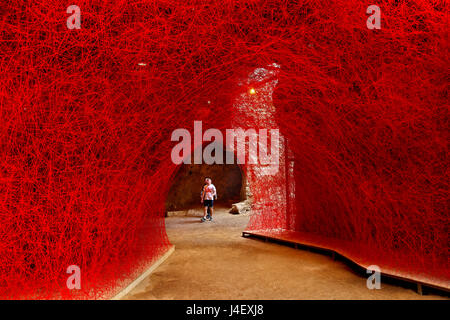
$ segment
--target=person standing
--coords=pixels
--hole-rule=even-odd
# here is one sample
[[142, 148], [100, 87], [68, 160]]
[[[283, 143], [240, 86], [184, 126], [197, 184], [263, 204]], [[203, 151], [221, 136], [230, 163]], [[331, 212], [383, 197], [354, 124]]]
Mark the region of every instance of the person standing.
[[[211, 221], [213, 220], [212, 215], [213, 217], [214, 207], [214, 199], [217, 199], [217, 192], [215, 187], [212, 183], [212, 182], [211, 178], [207, 177], [205, 179], [205, 183], [201, 196], [201, 201], [204, 206], [204, 215], [200, 221], [205, 222], [207, 219]], [[210, 211], [209, 216], [208, 214], [208, 210]]]

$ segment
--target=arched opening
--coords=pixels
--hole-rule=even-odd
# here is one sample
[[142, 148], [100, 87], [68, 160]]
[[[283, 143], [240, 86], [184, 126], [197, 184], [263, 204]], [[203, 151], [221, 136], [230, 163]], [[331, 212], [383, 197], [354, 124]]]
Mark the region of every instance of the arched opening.
[[203, 186], [205, 177], [210, 177], [217, 190], [218, 196], [217, 205], [228, 206], [246, 199], [244, 175], [237, 164], [214, 164], [210, 165], [204, 164], [182, 164], [172, 181], [172, 186], [168, 194], [165, 205], [166, 213], [171, 212], [185, 210], [199, 207], [200, 193]]
[[[250, 204], [248, 200], [249, 188], [245, 174], [235, 160], [233, 164], [229, 164], [225, 163], [221, 164], [181, 164], [175, 175], [172, 179], [171, 184], [165, 203], [165, 217], [178, 216], [201, 216], [203, 211], [203, 206], [200, 202], [200, 197], [203, 186], [206, 177], [210, 177], [217, 191], [217, 199], [213, 205], [222, 212], [238, 214], [250, 211]], [[224, 159], [229, 155], [235, 158], [232, 152], [224, 150]]]

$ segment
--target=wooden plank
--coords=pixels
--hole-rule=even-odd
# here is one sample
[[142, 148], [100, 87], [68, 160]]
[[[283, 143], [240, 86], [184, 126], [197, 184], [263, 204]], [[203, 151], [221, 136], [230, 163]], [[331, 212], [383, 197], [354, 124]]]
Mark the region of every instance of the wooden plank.
[[417, 292], [419, 295], [423, 295], [423, 291], [422, 284], [418, 283], [417, 284]]
[[[302, 246], [307, 250], [310, 248], [331, 253], [333, 260], [339, 255], [351, 261], [361, 268], [366, 269], [368, 268], [369, 264], [361, 261], [356, 257], [343, 250], [334, 249], [330, 246], [320, 242], [311, 237], [308, 238], [299, 232], [284, 230], [280, 231], [260, 230], [253, 231], [247, 230], [245, 232], [248, 237], [254, 236], [258, 237], [262, 237], [266, 239], [271, 239], [286, 243], [293, 244], [297, 247]], [[416, 284], [418, 293], [423, 295], [423, 290], [422, 286], [425, 286], [448, 292], [450, 292], [450, 282], [445, 280], [441, 281], [431, 281], [423, 276], [417, 276], [396, 270], [393, 272], [385, 269], [382, 273], [382, 275], [392, 278]]]

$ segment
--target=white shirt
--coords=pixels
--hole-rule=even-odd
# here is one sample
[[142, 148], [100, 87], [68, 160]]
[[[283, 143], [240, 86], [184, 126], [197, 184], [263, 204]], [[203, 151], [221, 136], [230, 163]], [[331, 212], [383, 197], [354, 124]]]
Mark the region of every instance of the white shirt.
[[208, 185], [205, 185], [203, 192], [204, 194], [204, 200], [214, 200], [214, 196], [216, 195], [216, 189], [214, 185], [212, 184]]

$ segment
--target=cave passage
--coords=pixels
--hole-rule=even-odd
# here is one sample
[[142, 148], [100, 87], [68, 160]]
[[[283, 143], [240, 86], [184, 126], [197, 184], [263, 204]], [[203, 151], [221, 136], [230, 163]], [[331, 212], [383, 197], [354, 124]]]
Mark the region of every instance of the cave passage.
[[200, 202], [200, 196], [202, 188], [204, 184], [205, 177], [210, 177], [217, 190], [218, 199], [214, 203], [214, 207], [227, 207], [231, 209], [232, 204], [247, 200], [247, 185], [245, 180], [245, 176], [237, 164], [182, 164], [172, 181], [172, 185], [167, 197], [165, 205], [166, 215], [170, 212], [194, 209], [202, 210], [203, 206]]

